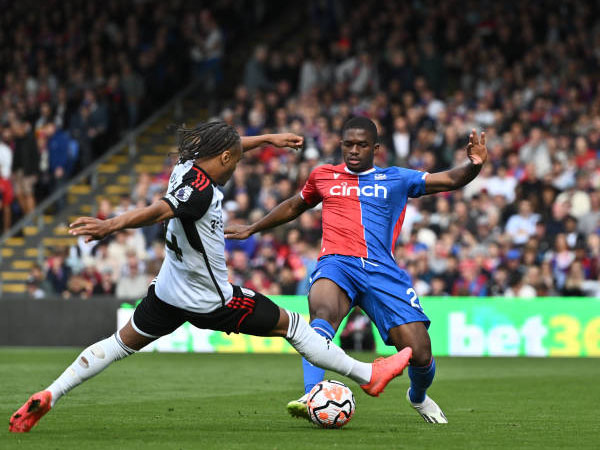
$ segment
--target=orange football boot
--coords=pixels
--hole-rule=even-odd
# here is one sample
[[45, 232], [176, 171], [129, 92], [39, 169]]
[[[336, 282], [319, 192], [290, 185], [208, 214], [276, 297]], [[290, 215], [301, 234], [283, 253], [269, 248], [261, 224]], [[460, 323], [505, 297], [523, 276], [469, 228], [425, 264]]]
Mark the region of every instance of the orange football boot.
[[47, 391], [41, 391], [32, 395], [23, 406], [12, 415], [9, 422], [9, 431], [17, 433], [25, 432], [29, 432], [37, 423], [51, 408], [52, 395], [51, 392], [46, 390]]
[[368, 395], [377, 397], [384, 389], [393, 378], [402, 374], [404, 369], [408, 366], [410, 358], [412, 357], [412, 348], [407, 347], [399, 352], [391, 356], [384, 358], [379, 358], [374, 361], [372, 365], [372, 373], [370, 381], [368, 384], [361, 385], [361, 387]]

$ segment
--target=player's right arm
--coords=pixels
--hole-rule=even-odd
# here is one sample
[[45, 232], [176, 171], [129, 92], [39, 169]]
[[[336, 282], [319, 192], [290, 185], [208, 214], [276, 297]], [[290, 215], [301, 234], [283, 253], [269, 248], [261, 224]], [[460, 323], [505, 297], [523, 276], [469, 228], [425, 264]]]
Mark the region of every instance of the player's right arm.
[[174, 212], [171, 206], [165, 201], [161, 199], [146, 207], [142, 208], [137, 208], [110, 219], [103, 220], [92, 217], [81, 217], [71, 223], [69, 233], [76, 236], [81, 235], [87, 236], [86, 243], [95, 240], [99, 240], [117, 231], [128, 228], [137, 228], [153, 224], [174, 217]]
[[321, 193], [317, 186], [317, 182], [316, 173], [320, 170], [316, 168], [310, 175], [301, 192], [286, 200], [277, 206], [268, 214], [260, 220], [250, 225], [233, 224], [226, 227], [224, 231], [226, 239], [245, 239], [257, 232], [263, 231], [291, 221], [296, 218], [305, 211], [315, 206], [322, 201]]
[[225, 228], [225, 238], [232, 239], [246, 239], [254, 233], [270, 229], [282, 224], [292, 221], [305, 211], [312, 207], [304, 200], [300, 194], [297, 194], [292, 197], [279, 204], [264, 217], [260, 220], [250, 225], [233, 224]]
[[134, 209], [112, 218], [104, 220], [91, 217], [80, 217], [70, 225], [69, 233], [75, 235], [83, 235], [88, 236], [86, 241], [99, 240], [117, 231], [129, 228], [137, 228], [154, 224], [174, 217], [184, 220], [197, 220], [203, 216], [210, 206], [213, 195], [213, 187], [208, 177], [197, 169], [188, 171], [184, 176], [181, 184], [169, 192], [166, 196], [146, 207]]

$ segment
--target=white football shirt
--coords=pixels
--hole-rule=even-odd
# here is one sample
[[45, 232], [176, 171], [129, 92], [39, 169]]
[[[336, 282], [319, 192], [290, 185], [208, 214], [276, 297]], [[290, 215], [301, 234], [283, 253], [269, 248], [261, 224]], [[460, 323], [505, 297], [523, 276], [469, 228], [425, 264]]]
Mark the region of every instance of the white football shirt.
[[167, 194], [163, 199], [173, 210], [175, 217], [169, 220], [166, 229], [166, 255], [155, 283], [155, 293], [164, 302], [189, 311], [200, 313], [208, 313], [225, 304], [232, 298], [233, 290], [228, 280], [228, 271], [226, 266], [222, 211], [222, 203], [223, 195], [206, 173], [190, 160], [176, 165], [170, 177]]

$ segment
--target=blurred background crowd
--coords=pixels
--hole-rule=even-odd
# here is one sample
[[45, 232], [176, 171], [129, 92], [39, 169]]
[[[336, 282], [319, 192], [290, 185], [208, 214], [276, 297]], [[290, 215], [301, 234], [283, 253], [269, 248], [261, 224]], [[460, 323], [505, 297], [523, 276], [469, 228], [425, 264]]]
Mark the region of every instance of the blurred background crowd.
[[[0, 208], [2, 212], [1, 230], [6, 230], [21, 216], [32, 211], [38, 202], [63, 185], [76, 173], [89, 165], [127, 132], [176, 93], [192, 77], [203, 77], [206, 91], [214, 90], [216, 83], [223, 79], [221, 63], [225, 48], [225, 32], [232, 42], [262, 18], [248, 2], [217, 1], [212, 3], [211, 11], [186, 2], [73, 0], [40, 2], [0, 0], [2, 11], [0, 18]], [[227, 28], [218, 28], [215, 17], [227, 17]]]
[[[362, 114], [377, 122], [381, 148], [375, 159], [378, 166], [396, 165], [432, 172], [444, 170], [464, 160], [468, 132], [474, 128], [486, 131], [489, 159], [480, 176], [463, 190], [410, 200], [395, 253], [397, 264], [411, 274], [418, 295], [513, 296], [600, 296], [600, 1], [483, 2], [385, 1], [348, 2], [326, 0], [306, 2], [301, 26], [288, 41], [261, 39], [243, 63], [238, 86], [220, 102], [214, 117], [235, 125], [243, 135], [291, 131], [305, 136], [305, 149], [296, 152], [268, 147], [248, 154], [224, 189], [226, 222], [254, 222], [283, 200], [299, 192], [314, 166], [341, 162], [340, 131], [345, 119]], [[170, 30], [178, 29], [174, 42], [188, 39], [183, 21], [172, 27], [161, 24], [171, 7], [164, 5], [153, 21], [141, 20], [136, 9], [114, 20], [120, 2], [109, 2], [105, 12], [86, 7], [75, 24], [65, 24], [61, 41], [52, 31], [61, 25], [60, 15], [43, 14], [35, 41], [22, 24], [0, 37], [0, 41], [14, 40], [15, 47], [2, 46], [5, 58], [18, 62], [3, 71], [3, 131], [43, 155], [45, 123], [67, 130], [77, 124], [83, 108], [94, 110], [100, 124], [104, 113], [122, 108], [121, 122], [92, 127], [124, 129], [140, 119], [128, 107], [131, 97], [139, 110], [140, 92], [126, 86], [128, 77], [141, 77], [148, 86], [156, 81], [156, 71], [168, 77], [170, 64], [190, 64], [191, 51], [174, 60], [159, 57], [169, 45]], [[106, 292], [126, 299], [142, 295], [164, 256], [160, 226], [118, 233], [111, 241], [56, 251], [45, 266], [34, 269], [35, 292], [82, 296]], [[292, 223], [243, 241], [226, 242], [232, 281], [268, 294], [306, 294], [319, 250], [321, 234], [321, 210], [317, 206]], [[98, 217], [107, 217], [161, 197], [168, 181], [169, 163], [160, 177], [141, 175], [135, 191], [115, 206], [106, 201], [98, 205]], [[223, 77], [211, 61], [194, 65], [209, 85], [217, 86]], [[33, 60], [25, 58], [28, 46], [44, 46], [47, 41], [54, 52], [40, 52]], [[87, 45], [88, 59], [72, 61], [73, 45]], [[70, 98], [73, 115], [68, 127], [65, 123], [62, 97]], [[223, 23], [206, 13], [217, 36], [222, 36]], [[130, 43], [136, 39], [148, 42], [145, 52]], [[95, 30], [77, 40], [80, 28]], [[116, 107], [112, 88], [123, 94]], [[17, 134], [31, 117], [30, 130]], [[90, 16], [97, 18], [86, 28]]]

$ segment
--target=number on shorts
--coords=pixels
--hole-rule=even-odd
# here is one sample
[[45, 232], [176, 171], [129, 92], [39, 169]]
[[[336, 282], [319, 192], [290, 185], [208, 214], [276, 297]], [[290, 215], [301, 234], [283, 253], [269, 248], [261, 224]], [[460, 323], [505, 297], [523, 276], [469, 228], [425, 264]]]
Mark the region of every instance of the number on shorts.
[[422, 309], [421, 305], [420, 305], [418, 297], [416, 291], [412, 288], [408, 288], [406, 292], [406, 294], [411, 296], [410, 298], [410, 302], [411, 306], [415, 308]]

